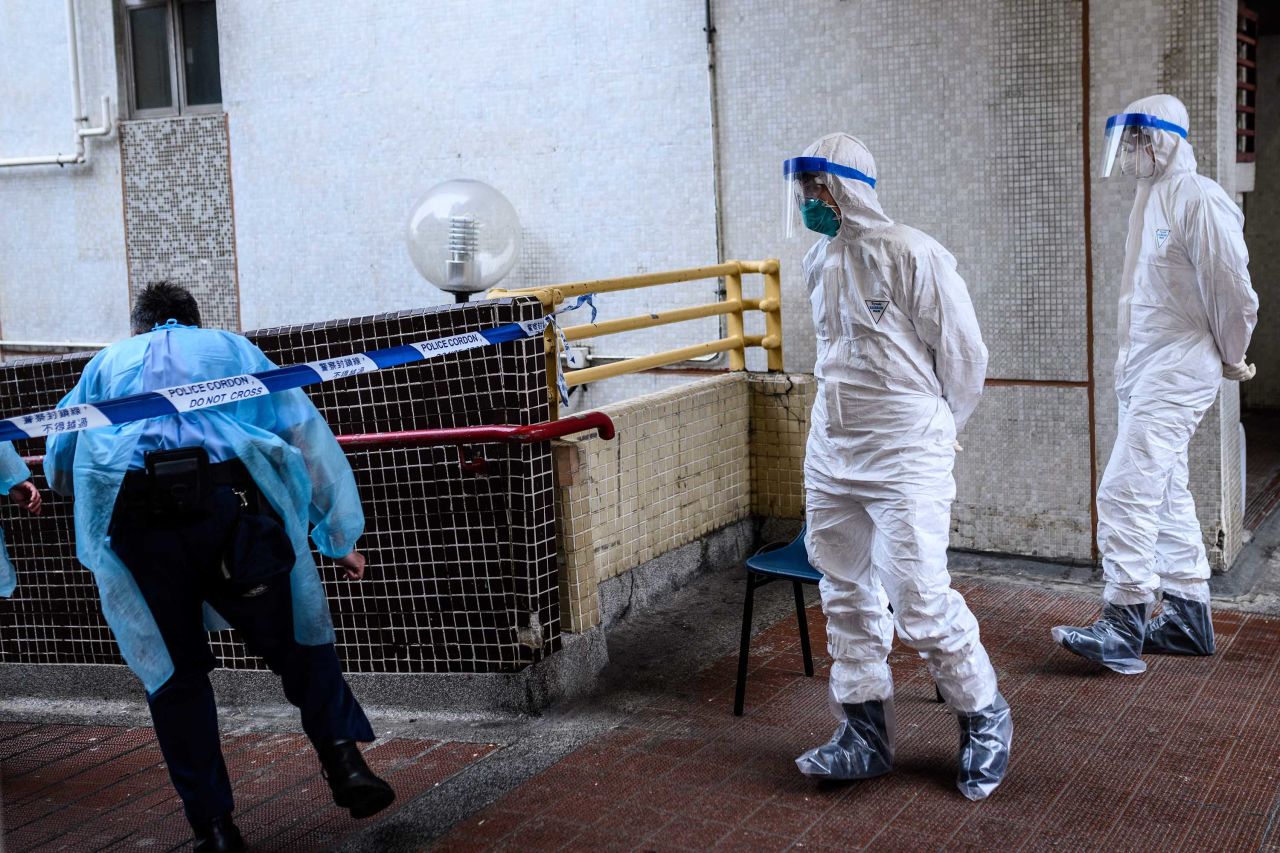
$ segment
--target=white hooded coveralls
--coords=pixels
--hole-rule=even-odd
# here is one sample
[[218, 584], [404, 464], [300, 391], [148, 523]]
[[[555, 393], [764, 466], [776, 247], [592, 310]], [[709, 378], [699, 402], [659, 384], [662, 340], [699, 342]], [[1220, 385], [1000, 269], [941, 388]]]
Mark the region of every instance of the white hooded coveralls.
[[[960, 594], [951, 589], [946, 559], [954, 485], [955, 436], [976, 406], [983, 389], [987, 356], [970, 298], [953, 256], [928, 235], [894, 222], [882, 211], [873, 188], [862, 181], [825, 174], [821, 176], [842, 212], [839, 233], [833, 238], [824, 237], [806, 254], [804, 269], [817, 336], [817, 395], [806, 454], [807, 548], [814, 565], [823, 573], [820, 589], [828, 626], [832, 699], [842, 704], [890, 698], [893, 692], [888, 658], [896, 616], [898, 635], [924, 657], [945, 699], [955, 710], [972, 712], [991, 706], [997, 691], [995, 674], [980, 640], [977, 623]], [[874, 160], [860, 141], [844, 133], [825, 136], [804, 152], [876, 176]]]
[[[1129, 223], [1118, 313], [1118, 354], [1115, 373], [1119, 410], [1119, 433], [1098, 491], [1098, 542], [1104, 568], [1106, 601], [1124, 606], [1152, 602], [1161, 588], [1187, 599], [1208, 603], [1210, 569], [1188, 481], [1188, 444], [1199, 422], [1217, 396], [1224, 365], [1242, 362], [1256, 321], [1257, 298], [1251, 286], [1241, 211], [1215, 181], [1197, 174], [1193, 147], [1176, 132], [1153, 130], [1154, 177], [1139, 180]], [[1173, 96], [1158, 95], [1134, 101], [1125, 113], [1144, 113], [1187, 129], [1186, 107]]]

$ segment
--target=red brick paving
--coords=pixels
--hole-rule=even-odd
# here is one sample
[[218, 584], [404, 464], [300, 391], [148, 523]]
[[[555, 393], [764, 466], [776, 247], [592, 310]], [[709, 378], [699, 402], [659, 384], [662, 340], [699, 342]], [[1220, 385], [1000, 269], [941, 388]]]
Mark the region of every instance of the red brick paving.
[[[0, 793], [3, 797], [4, 851], [167, 850], [189, 846], [190, 832], [150, 728], [0, 723]], [[331, 844], [360, 825], [334, 805], [306, 737], [296, 734], [256, 733], [227, 735], [222, 742], [237, 801], [236, 821], [255, 850], [316, 850]], [[414, 739], [387, 739], [374, 744], [365, 752], [370, 765], [397, 789], [397, 800], [388, 813], [496, 749], [492, 745], [448, 743]]]
[[[953, 715], [933, 701], [933, 684], [916, 653], [897, 645], [891, 659], [897, 685], [899, 724], [896, 772], [879, 780], [821, 787], [798, 775], [793, 757], [828, 738], [834, 725], [826, 706], [824, 678], [830, 661], [817, 659], [818, 679], [803, 678], [793, 619], [785, 620], [754, 639], [745, 717], [731, 716], [735, 655], [720, 659], [684, 688], [651, 701], [614, 730], [596, 739], [458, 826], [437, 847], [442, 850], [852, 850], [1280, 850], [1280, 820], [1280, 621], [1225, 611], [1214, 614], [1220, 652], [1213, 658], [1148, 657], [1149, 671], [1134, 678], [1101, 672], [1051, 643], [1048, 630], [1056, 624], [1084, 624], [1096, 616], [1097, 599], [999, 583], [962, 584], [1015, 715], [1013, 762], [1004, 786], [986, 803], [968, 803], [953, 788], [957, 731]], [[815, 651], [825, 648], [823, 618], [815, 607], [809, 618]]]

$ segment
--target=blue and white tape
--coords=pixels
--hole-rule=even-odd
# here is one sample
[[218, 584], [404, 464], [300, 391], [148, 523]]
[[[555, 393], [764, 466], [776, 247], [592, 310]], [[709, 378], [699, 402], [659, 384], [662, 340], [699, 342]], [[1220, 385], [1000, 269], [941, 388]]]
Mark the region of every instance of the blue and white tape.
[[[589, 323], [594, 323], [597, 318], [598, 309], [594, 303], [594, 294], [586, 294], [578, 297], [574, 302], [567, 304], [556, 311], [548, 318], [560, 342], [560, 351], [562, 355], [567, 355], [569, 351], [569, 342], [560, 324], [555, 321], [555, 315], [576, 310], [584, 305], [590, 308], [591, 314]], [[563, 365], [558, 363], [556, 380], [558, 393], [562, 405], [567, 405], [569, 401], [569, 390], [564, 374]]]
[[549, 322], [554, 325], [553, 317], [512, 323], [483, 330], [258, 372], [191, 383], [111, 400], [33, 413], [0, 421], [0, 441], [42, 437], [200, 410], [308, 385], [366, 373], [464, 351], [516, 340], [543, 336]]

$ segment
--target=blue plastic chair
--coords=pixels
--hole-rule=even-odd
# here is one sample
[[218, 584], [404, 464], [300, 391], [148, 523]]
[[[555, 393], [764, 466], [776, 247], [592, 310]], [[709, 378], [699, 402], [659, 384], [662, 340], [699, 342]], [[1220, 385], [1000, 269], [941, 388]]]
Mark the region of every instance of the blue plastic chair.
[[792, 581], [805, 675], [811, 677], [814, 673], [802, 585], [819, 583], [823, 575], [810, 564], [804, 542], [805, 529], [803, 526], [798, 536], [791, 543], [773, 543], [763, 546], [757, 553], [746, 560], [747, 578], [734, 708], [734, 715], [741, 716], [743, 712], [752, 622], [754, 593], [757, 588], [775, 581]]
[[[805, 675], [812, 678], [814, 671], [803, 594], [802, 584], [817, 584], [823, 576], [809, 561], [804, 541], [806, 524], [791, 543], [771, 543], [764, 546], [754, 555], [746, 560], [747, 580], [734, 707], [734, 714], [741, 717], [743, 713], [752, 623], [754, 590], [774, 581], [787, 580], [792, 581]], [[940, 703], [944, 701], [939, 689], [935, 688], [935, 701]]]

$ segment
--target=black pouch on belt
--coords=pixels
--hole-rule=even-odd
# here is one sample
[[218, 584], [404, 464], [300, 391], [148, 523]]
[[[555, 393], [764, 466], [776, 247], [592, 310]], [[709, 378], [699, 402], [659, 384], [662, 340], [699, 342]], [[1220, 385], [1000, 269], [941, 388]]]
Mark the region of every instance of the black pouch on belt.
[[148, 483], [149, 501], [152, 512], [163, 515], [175, 513], [187, 514], [196, 512], [202, 508], [210, 489], [209, 460], [206, 450], [202, 447], [183, 447], [178, 449], [150, 451], [144, 457]]
[[269, 507], [264, 496], [251, 483], [234, 488], [240, 502], [239, 514], [231, 529], [224, 551], [222, 569], [223, 579], [243, 597], [252, 597], [266, 591], [267, 582], [291, 571], [296, 560], [296, 555], [286, 529], [277, 516]]

